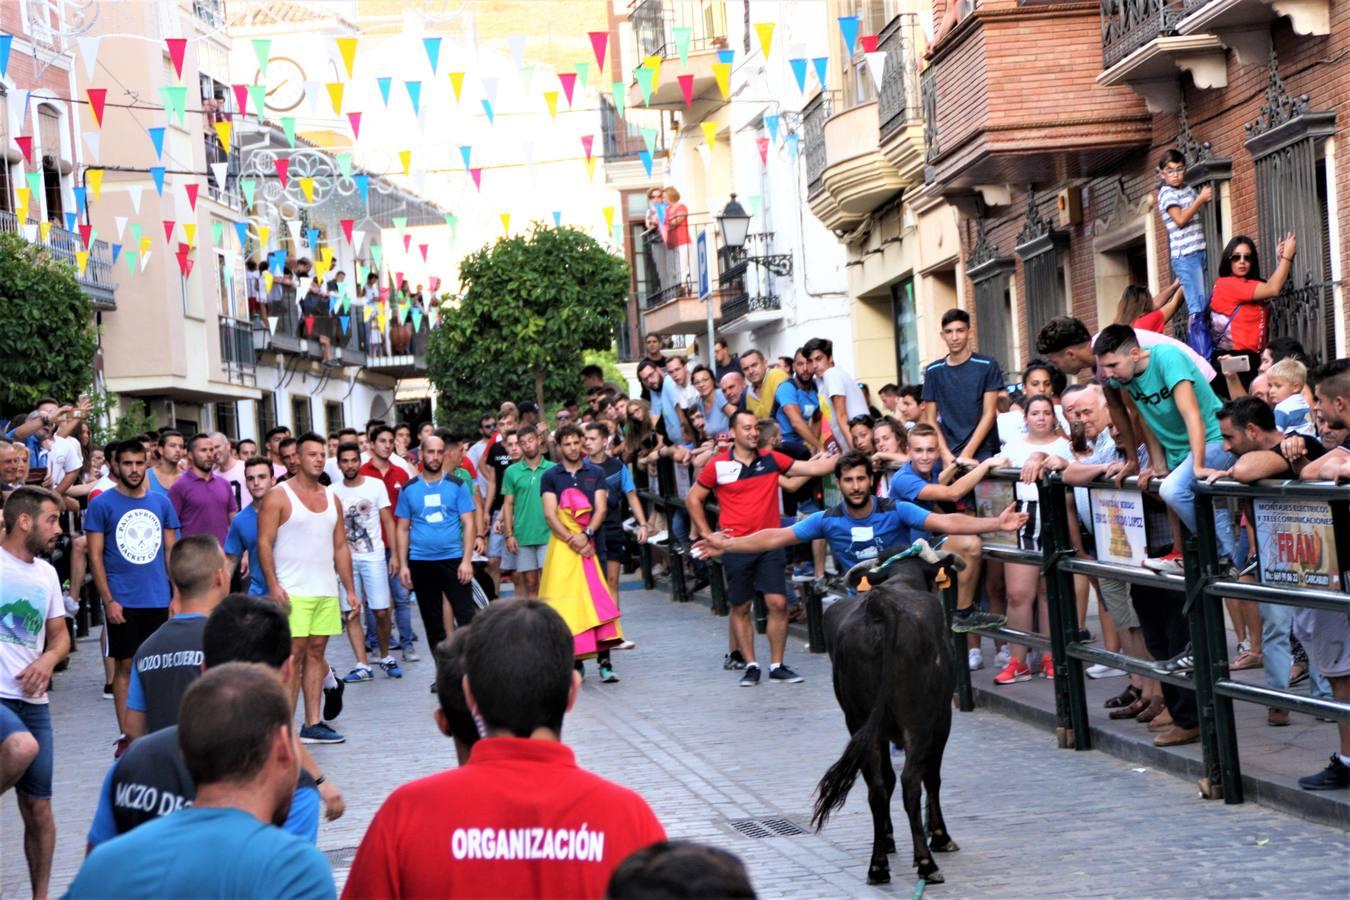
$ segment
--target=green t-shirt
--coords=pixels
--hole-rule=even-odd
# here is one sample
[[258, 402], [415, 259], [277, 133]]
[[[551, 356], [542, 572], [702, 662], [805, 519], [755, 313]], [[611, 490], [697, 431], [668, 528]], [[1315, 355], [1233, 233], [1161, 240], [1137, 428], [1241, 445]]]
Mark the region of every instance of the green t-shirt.
[[1149, 349], [1150, 357], [1148, 366], [1127, 385], [1121, 385], [1112, 378], [1109, 383], [1112, 387], [1123, 388], [1134, 401], [1147, 425], [1164, 449], [1169, 469], [1175, 468], [1191, 451], [1186, 425], [1172, 397], [1172, 391], [1179, 382], [1191, 382], [1205, 426], [1206, 443], [1222, 440], [1216, 414], [1222, 404], [1196, 365], [1182, 350], [1166, 345], [1155, 345]]
[[551, 533], [543, 512], [540, 484], [543, 474], [556, 464], [541, 458], [538, 466], [532, 469], [522, 460], [513, 463], [505, 469], [502, 488], [503, 495], [515, 497], [513, 509], [513, 533], [519, 545], [530, 546], [548, 544]]

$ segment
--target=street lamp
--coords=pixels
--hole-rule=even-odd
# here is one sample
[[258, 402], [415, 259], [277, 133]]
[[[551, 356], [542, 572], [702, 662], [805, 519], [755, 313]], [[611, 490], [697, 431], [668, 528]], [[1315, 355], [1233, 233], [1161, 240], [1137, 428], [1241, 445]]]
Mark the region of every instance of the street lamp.
[[717, 218], [719, 229], [726, 246], [731, 249], [739, 249], [743, 247], [746, 241], [751, 217], [736, 199], [736, 194], [732, 192], [730, 201]]

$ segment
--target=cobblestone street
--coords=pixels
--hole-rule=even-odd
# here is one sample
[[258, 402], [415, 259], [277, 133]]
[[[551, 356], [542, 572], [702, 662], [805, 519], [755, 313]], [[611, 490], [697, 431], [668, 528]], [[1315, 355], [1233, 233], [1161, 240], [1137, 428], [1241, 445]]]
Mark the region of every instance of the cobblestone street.
[[[626, 629], [640, 647], [615, 659], [621, 684], [599, 685], [592, 670], [563, 735], [584, 765], [645, 795], [671, 835], [723, 846], [744, 858], [762, 897], [843, 897], [873, 893], [864, 883], [872, 827], [861, 788], [823, 833], [753, 839], [735, 831], [731, 819], [778, 817], [806, 828], [814, 784], [843, 747], [846, 734], [831, 692], [828, 658], [809, 655], [794, 638], [788, 658], [806, 679], [805, 684], [742, 690], [721, 666], [727, 625], [696, 604], [677, 606], [633, 581], [624, 597]], [[986, 711], [956, 715], [944, 769], [943, 806], [960, 853], [939, 858], [948, 883], [929, 890], [950, 896], [1070, 895], [1233, 896], [1342, 896], [1350, 871], [1347, 834], [1250, 803], [1234, 807], [1200, 801], [1191, 783], [1099, 753], [1057, 751], [1051, 734]], [[329, 777], [346, 792], [346, 815], [321, 827], [319, 846], [329, 854], [341, 885], [353, 850], [383, 798], [394, 786], [453, 764], [453, 749], [432, 724], [432, 663], [406, 664], [405, 679], [348, 686], [345, 711], [334, 724], [349, 738], [345, 745], [314, 748]], [[62, 892], [79, 866], [99, 784], [112, 757], [112, 704], [99, 699], [97, 642], [84, 642], [52, 696], [57, 738], [56, 781], [57, 848], [53, 892]], [[27, 897], [20, 826], [12, 794], [0, 802], [0, 895]], [[879, 892], [910, 897], [915, 887], [906, 849], [892, 858], [894, 882]], [[345, 640], [329, 656], [343, 672], [350, 666]], [[898, 795], [892, 805], [898, 833], [902, 831], [903, 811]]]

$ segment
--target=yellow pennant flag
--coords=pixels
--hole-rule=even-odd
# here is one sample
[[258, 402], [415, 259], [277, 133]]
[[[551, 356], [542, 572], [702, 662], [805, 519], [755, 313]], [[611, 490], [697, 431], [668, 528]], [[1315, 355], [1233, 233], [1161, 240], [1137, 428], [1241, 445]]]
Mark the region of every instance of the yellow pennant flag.
[[75, 254], [79, 273], [83, 275], [85, 274], [88, 262], [89, 252], [85, 250], [78, 250]]
[[30, 189], [26, 187], [22, 188], [15, 188], [16, 202], [16, 213], [19, 224], [26, 223], [29, 201]]
[[150, 250], [152, 245], [151, 238], [148, 236], [143, 235], [141, 240], [140, 249], [140, 253], [143, 261]]
[[314, 203], [314, 179], [311, 177], [302, 177], [298, 179], [307, 203]]
[[401, 150], [399, 153], [399, 157], [402, 167], [404, 176], [408, 176], [410, 173], [411, 157], [411, 150]]
[[195, 247], [195, 237], [197, 226], [195, 223], [185, 222], [182, 227], [186, 238], [186, 242], [189, 247]]
[[379, 330], [384, 331], [387, 327], [387, 315], [382, 309], [378, 314], [377, 323]]
[[551, 118], [556, 121], [556, 117], [558, 98], [558, 91], [548, 91], [543, 93], [544, 98]]
[[652, 89], [656, 90], [659, 85], [659, 77], [660, 69], [663, 57], [659, 55], [652, 55], [644, 58], [643, 64], [652, 71]]
[[232, 127], [232, 122], [227, 121], [213, 123], [214, 129], [227, 156], [231, 145]]
[[334, 252], [332, 248], [326, 246], [320, 249], [321, 258], [325, 268], [326, 269], [332, 266], [334, 258]]
[[93, 199], [96, 201], [100, 199], [104, 169], [90, 169], [86, 170], [86, 180]]
[[344, 37], [335, 39], [340, 53], [349, 79], [353, 77], [354, 61], [358, 39], [355, 37]]
[[465, 72], [450, 72], [449, 77], [456, 102], [460, 101]]
[[341, 115], [341, 111], [344, 89], [343, 83], [339, 82], [333, 82], [326, 85], [334, 111], [336, 115]]
[[48, 239], [53, 223], [50, 221], [44, 221], [39, 224], [39, 231], [41, 239], [45, 243]]
[[585, 159], [585, 162], [590, 180], [594, 181], [596, 162], [595, 156], [590, 157]]
[[700, 124], [706, 142], [709, 147], [715, 146], [718, 127], [716, 121], [705, 121]]
[[712, 67], [718, 87], [724, 100], [728, 100], [729, 96], [731, 65], [730, 63], [713, 63]]
[[269, 294], [273, 284], [274, 278], [270, 270], [264, 272], [264, 283], [265, 289]]
[[262, 248], [266, 248], [270, 236], [271, 228], [270, 226], [260, 225], [258, 228], [259, 243]]
[[509, 235], [509, 229], [511, 214], [509, 213], [501, 213], [500, 217], [503, 227], [504, 233]]
[[329, 265], [321, 259], [314, 262], [314, 278], [320, 282], [322, 282], [325, 274], [328, 271]]
[[771, 22], [765, 23], [756, 23], [754, 27], [757, 34], [762, 51], [766, 60], [769, 58], [771, 45], [775, 27], [775, 23]]
[[612, 231], [614, 224], [615, 207], [611, 205], [602, 208], [602, 212], [606, 221], [607, 231]]

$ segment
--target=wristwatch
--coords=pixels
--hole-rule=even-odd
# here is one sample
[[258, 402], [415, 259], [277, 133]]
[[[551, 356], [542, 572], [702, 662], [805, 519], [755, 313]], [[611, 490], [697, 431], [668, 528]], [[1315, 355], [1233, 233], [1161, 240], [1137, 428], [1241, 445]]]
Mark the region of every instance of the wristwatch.
[[594, 534], [593, 529], [589, 526], [584, 529], [585, 534], [588, 539], [593, 538]]

